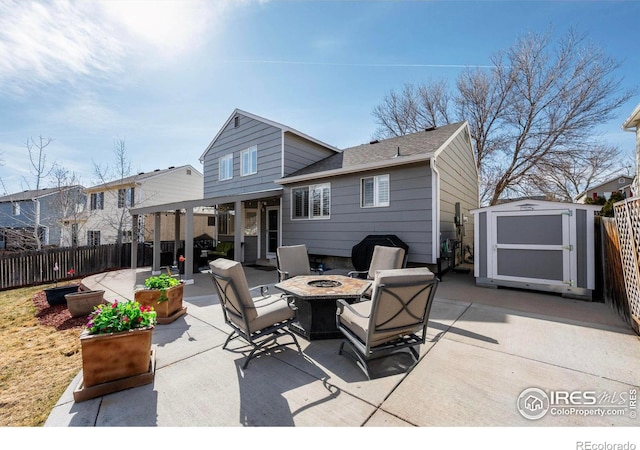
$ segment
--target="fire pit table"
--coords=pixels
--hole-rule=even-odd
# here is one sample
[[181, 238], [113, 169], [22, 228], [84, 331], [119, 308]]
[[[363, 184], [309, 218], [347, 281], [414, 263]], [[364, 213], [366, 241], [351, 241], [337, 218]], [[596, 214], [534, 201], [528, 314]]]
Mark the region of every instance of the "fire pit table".
[[276, 284], [276, 288], [286, 293], [294, 296], [295, 300], [297, 320], [291, 327], [293, 331], [309, 340], [326, 339], [333, 339], [343, 337], [336, 327], [336, 299], [345, 299], [348, 303], [352, 303], [361, 297], [370, 285], [371, 281], [340, 275], [326, 275], [306, 276], [293, 277]]

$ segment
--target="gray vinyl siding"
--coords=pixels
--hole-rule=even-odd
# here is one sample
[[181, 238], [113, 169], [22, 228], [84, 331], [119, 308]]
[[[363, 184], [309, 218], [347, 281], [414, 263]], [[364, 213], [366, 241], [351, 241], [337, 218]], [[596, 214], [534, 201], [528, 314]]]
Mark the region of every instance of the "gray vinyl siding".
[[[351, 248], [369, 234], [395, 234], [409, 245], [408, 262], [426, 264], [432, 262], [432, 203], [431, 172], [427, 163], [418, 164], [346, 175], [318, 181], [287, 185], [283, 197], [282, 223], [283, 229], [283, 245], [306, 244], [310, 254], [325, 255], [351, 258]], [[330, 219], [291, 220], [291, 188], [323, 183], [328, 181], [331, 186]], [[360, 181], [362, 177], [389, 174], [390, 196], [390, 203], [388, 207], [360, 208]]]
[[464, 128], [451, 142], [444, 151], [440, 153], [436, 160], [436, 166], [440, 176], [440, 222], [441, 240], [457, 238], [455, 222], [455, 202], [460, 202], [461, 214], [469, 220], [464, 225], [463, 246], [474, 247], [474, 233], [473, 216], [470, 211], [479, 207], [478, 180], [474, 156], [470, 150], [470, 144], [465, 138], [469, 136]]
[[320, 145], [288, 132], [284, 136], [284, 157], [283, 166], [284, 168], [283, 175], [287, 176], [318, 161], [334, 154], [335, 152]]
[[[204, 157], [203, 165], [204, 177], [204, 196], [209, 197], [231, 195], [268, 190], [272, 190], [278, 187], [273, 181], [281, 177], [282, 131], [278, 128], [239, 114], [240, 118], [239, 126], [235, 129], [233, 119], [220, 134]], [[257, 173], [246, 176], [240, 176], [240, 159], [241, 151], [257, 144]], [[229, 180], [219, 181], [219, 157], [233, 153], [233, 178]]]

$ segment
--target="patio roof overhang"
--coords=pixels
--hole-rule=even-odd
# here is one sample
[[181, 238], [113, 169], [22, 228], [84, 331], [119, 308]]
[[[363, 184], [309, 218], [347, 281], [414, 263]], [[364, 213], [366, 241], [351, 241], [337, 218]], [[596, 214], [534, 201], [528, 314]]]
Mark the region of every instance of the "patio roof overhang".
[[276, 189], [229, 196], [222, 196], [176, 202], [140, 207], [135, 207], [130, 209], [130, 214], [135, 215], [148, 214], [152, 213], [194, 208], [212, 206], [229, 203], [234, 203], [238, 201], [246, 201], [274, 197], [278, 197], [282, 196], [283, 188], [276, 188]]

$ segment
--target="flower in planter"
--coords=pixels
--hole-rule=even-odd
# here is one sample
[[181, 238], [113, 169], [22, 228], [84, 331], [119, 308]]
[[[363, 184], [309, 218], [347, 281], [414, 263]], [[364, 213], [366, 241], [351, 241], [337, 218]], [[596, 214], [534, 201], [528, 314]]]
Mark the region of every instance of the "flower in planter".
[[177, 285], [181, 284], [181, 281], [166, 274], [160, 274], [160, 275], [148, 277], [145, 281], [145, 288], [150, 289], [156, 289], [160, 291], [160, 296], [158, 299], [158, 304], [164, 301], [168, 301], [168, 298], [166, 294], [166, 290]]
[[117, 300], [112, 304], [106, 304], [98, 305], [90, 315], [86, 328], [90, 334], [102, 334], [126, 331], [133, 329], [155, 326], [157, 320], [156, 313], [152, 307], [141, 305], [137, 302], [133, 301], [118, 302]]
[[75, 274], [75, 270], [72, 268], [68, 270], [67, 273], [69, 276], [73, 276]]

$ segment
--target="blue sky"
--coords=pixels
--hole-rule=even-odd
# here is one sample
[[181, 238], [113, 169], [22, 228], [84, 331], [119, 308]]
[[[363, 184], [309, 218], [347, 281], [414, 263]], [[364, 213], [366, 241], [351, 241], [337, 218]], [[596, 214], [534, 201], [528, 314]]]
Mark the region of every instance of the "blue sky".
[[[76, 1], [39, 2], [0, 0], [0, 168], [0, 175], [8, 193], [26, 189], [25, 179], [33, 184], [25, 144], [27, 138], [52, 138], [47, 158], [77, 173], [85, 186], [94, 183], [93, 165], [113, 162], [114, 142], [124, 138], [134, 172], [190, 163], [201, 172], [200, 155], [236, 107], [285, 124], [342, 149], [368, 141], [377, 129], [371, 111], [391, 89], [401, 88], [403, 84], [445, 78], [453, 82], [464, 66], [486, 66], [495, 52], [508, 49], [523, 32], [551, 30], [558, 38], [571, 26], [604, 49], [608, 55], [624, 61], [619, 73], [625, 88], [637, 87], [640, 70], [636, 39], [640, 3], [635, 1], [284, 1], [274, 0], [146, 1]], [[608, 143], [620, 146], [632, 163], [634, 135], [620, 128], [640, 100], [637, 94], [617, 112], [617, 119], [598, 129]]]

